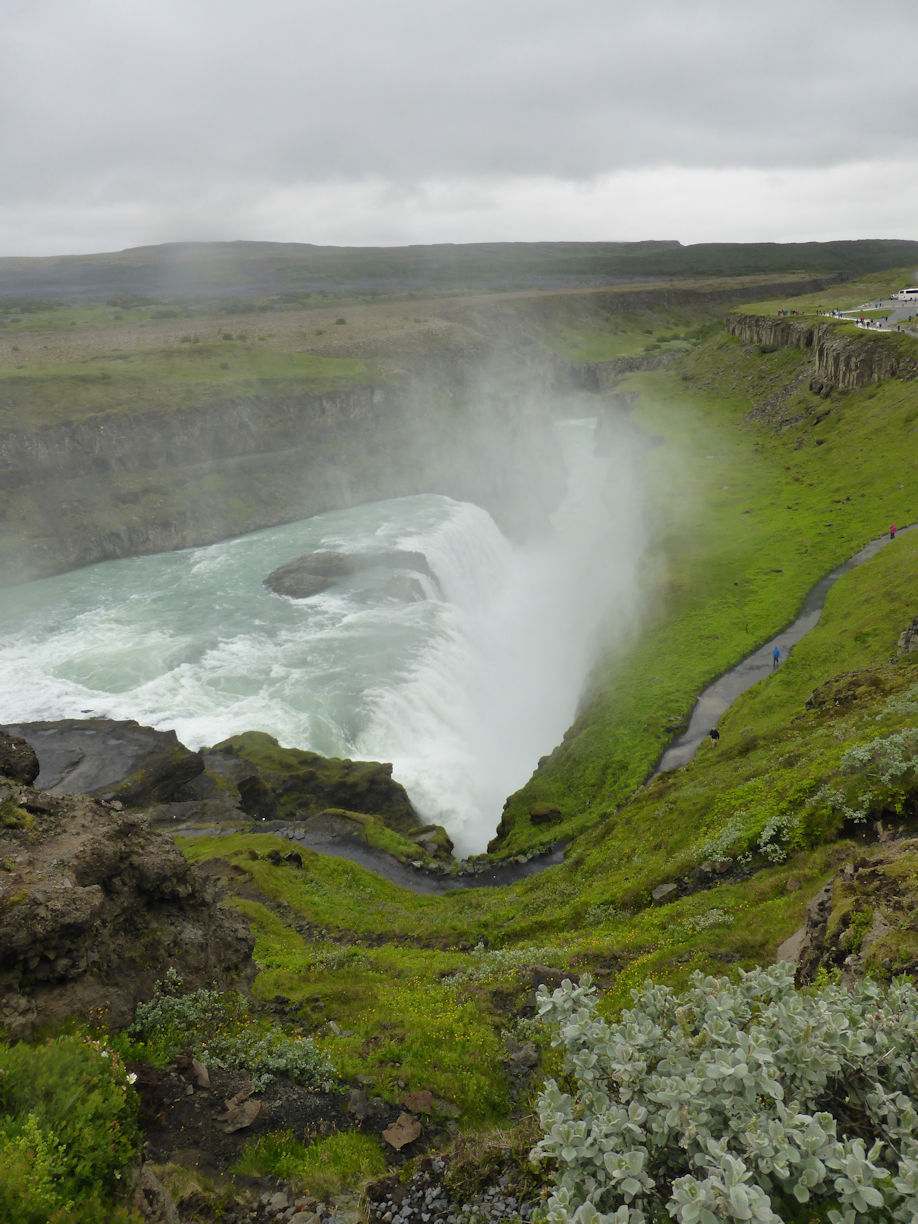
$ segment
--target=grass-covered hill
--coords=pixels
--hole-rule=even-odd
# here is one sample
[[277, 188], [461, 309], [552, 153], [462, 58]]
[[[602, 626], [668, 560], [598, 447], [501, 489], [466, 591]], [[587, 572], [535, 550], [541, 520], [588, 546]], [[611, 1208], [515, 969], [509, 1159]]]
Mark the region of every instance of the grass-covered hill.
[[440, 244], [408, 247], [354, 248], [259, 242], [181, 243], [81, 256], [0, 258], [0, 300], [17, 309], [33, 311], [38, 303], [111, 303], [126, 308], [152, 302], [217, 299], [220, 310], [231, 315], [246, 299], [261, 298], [266, 309], [361, 297], [530, 289], [560, 289], [656, 278], [769, 274], [796, 272], [851, 277], [876, 269], [900, 267], [918, 259], [918, 242], [891, 240], [860, 240], [816, 243], [710, 243], [685, 246], [676, 241]]
[[[560, 837], [568, 841], [566, 861], [516, 885], [418, 897], [350, 863], [304, 851], [292, 862], [289, 844], [269, 835], [239, 833], [183, 840], [186, 856], [222, 882], [226, 898], [250, 921], [256, 941], [255, 1003], [330, 1062], [353, 1107], [323, 1134], [309, 1125], [249, 1142], [233, 1168], [189, 1171], [179, 1143], [157, 1171], [191, 1220], [224, 1195], [231, 1174], [238, 1194], [258, 1176], [294, 1184], [303, 1195], [339, 1200], [432, 1147], [447, 1154], [446, 1190], [464, 1204], [501, 1174], [530, 1199], [552, 1178], [552, 1162], [534, 1171], [526, 1155], [538, 1134], [534, 1101], [543, 1080], [564, 1070], [536, 1016], [535, 986], [588, 972], [601, 987], [599, 1014], [613, 1020], [647, 977], [681, 990], [695, 971], [728, 976], [774, 963], [780, 946], [804, 925], [809, 904], [828, 885], [806, 952], [809, 980], [868, 971], [884, 982], [918, 967], [918, 851], [911, 840], [918, 814], [918, 653], [900, 649], [900, 637], [918, 616], [918, 532], [905, 532], [832, 587], [822, 617], [775, 672], [743, 695], [721, 720], [719, 746], [703, 745], [692, 764], [644, 784], [663, 748], [685, 721], [702, 687], [794, 619], [809, 587], [871, 539], [918, 520], [914, 467], [918, 382], [892, 379], [849, 391], [811, 388], [812, 352], [745, 343], [708, 323], [694, 331], [676, 311], [641, 315], [595, 315], [588, 328], [555, 327], [551, 341], [574, 360], [614, 361], [628, 343], [668, 358], [623, 377], [634, 423], [659, 442], [639, 454], [649, 538], [639, 631], [598, 662], [575, 725], [505, 809], [495, 851], [503, 856], [528, 851]], [[111, 1040], [124, 1057], [168, 1064], [185, 1047], [206, 1063], [215, 1012], [199, 1011]], [[371, 1126], [373, 1100], [403, 1107], [422, 1127], [397, 1158]], [[0, 1150], [7, 1162], [38, 1144], [23, 1105]], [[832, 1203], [824, 1198], [791, 1219], [822, 1220]], [[47, 1157], [45, 1201], [53, 1201], [53, 1154]], [[863, 301], [866, 287], [854, 283], [837, 292]], [[554, 824], [531, 819], [533, 812], [557, 809]], [[661, 905], [652, 896], [663, 883], [676, 885]]]

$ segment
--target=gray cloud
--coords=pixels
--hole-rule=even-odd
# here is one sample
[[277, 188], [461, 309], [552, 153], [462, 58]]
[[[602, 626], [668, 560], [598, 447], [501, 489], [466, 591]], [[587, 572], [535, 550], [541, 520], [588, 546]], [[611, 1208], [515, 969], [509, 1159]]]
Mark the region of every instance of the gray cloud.
[[[303, 0], [139, 0], [6, 0], [0, 19], [0, 253], [51, 253], [65, 236], [82, 250], [184, 237], [279, 237], [302, 241], [428, 241], [430, 226], [455, 224], [454, 240], [513, 237], [513, 200], [521, 237], [539, 221], [523, 200], [568, 195], [571, 232], [535, 235], [554, 238], [659, 236], [693, 238], [680, 224], [686, 184], [700, 173], [737, 184], [747, 172], [785, 174], [787, 208], [794, 208], [795, 191], [813, 171], [847, 171], [850, 186], [873, 172], [918, 165], [918, 104], [913, 73], [918, 14], [914, 0], [887, 0], [880, 10], [849, 0], [753, 3], [742, 0], [649, 0], [640, 7], [611, 0], [353, 0], [346, 6]], [[641, 186], [665, 170], [674, 189], [664, 230], [640, 234], [615, 231], [641, 214]], [[900, 212], [880, 201], [859, 221], [862, 235], [884, 236]], [[590, 193], [607, 194], [607, 229], [584, 234]], [[487, 225], [490, 210], [492, 233], [462, 227]]]

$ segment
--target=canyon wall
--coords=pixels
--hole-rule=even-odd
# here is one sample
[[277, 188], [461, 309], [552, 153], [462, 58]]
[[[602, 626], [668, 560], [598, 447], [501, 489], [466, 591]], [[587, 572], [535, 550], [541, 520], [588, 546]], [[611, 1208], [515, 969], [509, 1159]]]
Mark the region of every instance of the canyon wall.
[[560, 460], [549, 428], [556, 411], [548, 390], [556, 380], [537, 364], [520, 360], [497, 375], [485, 376], [497, 357], [486, 345], [474, 354], [431, 354], [406, 377], [388, 378], [324, 394], [291, 381], [231, 400], [218, 386], [208, 400], [192, 409], [108, 412], [34, 429], [0, 429], [0, 483], [6, 494], [0, 510], [0, 586], [104, 560], [206, 543], [345, 506], [411, 493], [438, 492], [485, 506], [509, 534], [523, 534], [552, 510], [561, 490]]
[[727, 304], [783, 290], [802, 292], [826, 281], [775, 280], [768, 283], [614, 286], [604, 290], [495, 294], [444, 300], [424, 306], [435, 326], [410, 342], [335, 351], [368, 359], [375, 372], [364, 384], [318, 393], [313, 385], [288, 378], [256, 388], [215, 383], [192, 408], [174, 406], [163, 388], [161, 408], [139, 410], [126, 403], [75, 418], [64, 402], [43, 413], [43, 427], [28, 427], [29, 411], [0, 403], [0, 487], [0, 587], [103, 560], [208, 543], [345, 506], [411, 493], [436, 492], [475, 502], [488, 510], [507, 534], [523, 537], [546, 519], [562, 492], [563, 475], [550, 423], [571, 410], [572, 395], [610, 391], [623, 373], [665, 360], [670, 354], [646, 354], [572, 368], [547, 340], [570, 331], [602, 330], [614, 314], [683, 310], [687, 321], [720, 318]]
[[833, 322], [822, 322], [788, 316], [775, 317], [733, 313], [726, 316], [725, 325], [728, 332], [744, 342], [770, 348], [791, 347], [812, 349], [814, 368], [811, 384], [815, 390], [835, 387], [844, 390], [851, 390], [889, 378], [910, 380], [918, 378], [918, 359], [913, 338], [903, 334], [887, 332], [856, 331]]

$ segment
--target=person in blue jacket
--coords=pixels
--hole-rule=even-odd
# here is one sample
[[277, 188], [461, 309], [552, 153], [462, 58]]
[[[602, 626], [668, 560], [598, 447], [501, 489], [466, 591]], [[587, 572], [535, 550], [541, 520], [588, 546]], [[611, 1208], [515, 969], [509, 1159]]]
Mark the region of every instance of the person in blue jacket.
[[778, 666], [781, 660], [781, 652], [779, 647], [775, 646], [772, 652], [773, 670]]

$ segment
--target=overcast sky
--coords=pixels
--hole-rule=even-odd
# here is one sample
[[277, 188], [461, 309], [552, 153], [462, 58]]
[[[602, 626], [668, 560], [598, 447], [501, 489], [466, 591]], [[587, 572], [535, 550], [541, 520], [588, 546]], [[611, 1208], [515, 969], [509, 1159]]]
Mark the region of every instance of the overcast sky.
[[175, 240], [257, 239], [343, 245], [554, 240], [800, 241], [866, 237], [918, 239], [918, 0], [355, 0], [0, 0], [0, 255], [83, 253]]

